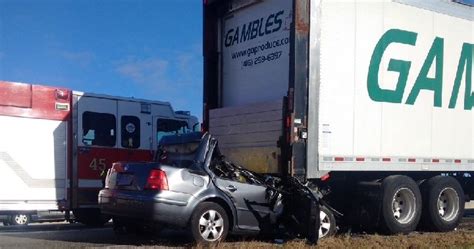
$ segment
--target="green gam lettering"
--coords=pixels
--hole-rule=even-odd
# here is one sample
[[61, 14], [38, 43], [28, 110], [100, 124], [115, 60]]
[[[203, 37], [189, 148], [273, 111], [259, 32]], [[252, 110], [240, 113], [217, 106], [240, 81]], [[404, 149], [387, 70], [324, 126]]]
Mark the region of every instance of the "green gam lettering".
[[396, 29], [390, 29], [383, 35], [377, 44], [372, 55], [369, 67], [368, 79], [367, 80], [368, 93], [371, 99], [378, 102], [401, 103], [409, 72], [411, 66], [411, 62], [407, 61], [392, 59], [389, 61], [388, 71], [397, 72], [399, 73], [399, 78], [395, 90], [381, 88], [379, 82], [379, 75], [380, 65], [385, 51], [391, 43], [397, 43], [415, 46], [417, 38], [417, 33]]
[[474, 96], [472, 93], [472, 64], [473, 56], [474, 48], [473, 50], [474, 44], [464, 43], [462, 47], [461, 53], [459, 61], [455, 79], [449, 105], [449, 109], [454, 109], [456, 105], [458, 95], [461, 83], [463, 79], [462, 75], [465, 75], [465, 89], [464, 110], [471, 110], [473, 105], [474, 100]]
[[[434, 106], [438, 107], [442, 107], [442, 89], [443, 73], [444, 43], [444, 38], [436, 37], [425, 60], [423, 65], [412, 89], [407, 99], [406, 104], [414, 105], [417, 97], [422, 89], [434, 91]], [[434, 78], [429, 78], [428, 75], [430, 68], [435, 60], [435, 68], [436, 72]]]

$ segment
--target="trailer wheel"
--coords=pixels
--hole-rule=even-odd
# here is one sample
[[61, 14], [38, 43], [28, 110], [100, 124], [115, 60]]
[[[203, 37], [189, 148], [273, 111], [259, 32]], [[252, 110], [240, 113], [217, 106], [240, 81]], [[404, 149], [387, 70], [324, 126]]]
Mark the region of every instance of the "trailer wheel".
[[10, 219], [9, 224], [13, 225], [26, 226], [30, 221], [30, 216], [26, 214], [15, 214], [10, 217]]
[[430, 179], [422, 185], [423, 201], [422, 224], [427, 230], [440, 232], [453, 231], [459, 224], [464, 212], [464, 192], [458, 181], [455, 178], [447, 176], [437, 176]]
[[419, 222], [421, 216], [422, 200], [421, 194], [418, 186], [410, 177], [399, 175], [389, 176], [383, 180], [381, 192], [382, 196], [382, 208], [381, 212], [382, 230], [388, 234], [408, 233], [415, 230]]
[[323, 205], [321, 206], [320, 207], [320, 220], [319, 235], [319, 239], [320, 239], [332, 236], [336, 233], [336, 224], [335, 217], [332, 211], [327, 208], [327, 207]]

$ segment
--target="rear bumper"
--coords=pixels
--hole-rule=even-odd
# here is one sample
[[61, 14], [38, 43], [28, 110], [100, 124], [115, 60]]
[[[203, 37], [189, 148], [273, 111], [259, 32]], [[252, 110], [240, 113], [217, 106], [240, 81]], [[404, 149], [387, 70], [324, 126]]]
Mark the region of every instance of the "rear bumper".
[[110, 190], [101, 190], [98, 197], [99, 205], [102, 213], [113, 216], [124, 218], [128, 220], [135, 220], [136, 222], [165, 224], [177, 227], [185, 227], [190, 217], [191, 213], [189, 206], [189, 196], [184, 194], [166, 191], [155, 193], [157, 192], [142, 192], [138, 194], [137, 192]]

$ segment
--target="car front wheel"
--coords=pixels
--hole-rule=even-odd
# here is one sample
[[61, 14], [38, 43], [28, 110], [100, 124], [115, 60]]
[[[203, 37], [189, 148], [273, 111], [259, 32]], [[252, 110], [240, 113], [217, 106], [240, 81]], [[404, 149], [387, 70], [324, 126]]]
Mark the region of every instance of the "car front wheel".
[[333, 236], [336, 232], [336, 222], [335, 217], [332, 211], [330, 210], [325, 206], [320, 206], [320, 220], [319, 235], [319, 239], [320, 239]]
[[203, 202], [197, 206], [191, 218], [191, 230], [194, 240], [199, 244], [213, 244], [223, 240], [226, 238], [229, 229], [229, 225], [227, 214], [225, 210], [219, 205], [215, 203], [211, 202]]

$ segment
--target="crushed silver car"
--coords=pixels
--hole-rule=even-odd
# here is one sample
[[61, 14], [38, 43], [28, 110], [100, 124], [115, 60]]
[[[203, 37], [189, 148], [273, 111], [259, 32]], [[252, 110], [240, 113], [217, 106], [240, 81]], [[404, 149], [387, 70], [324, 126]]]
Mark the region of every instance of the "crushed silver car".
[[208, 244], [224, 240], [229, 233], [240, 234], [256, 234], [261, 233], [279, 236], [298, 236], [307, 238], [309, 242], [316, 243], [318, 238], [319, 224], [319, 206], [317, 198], [307, 187], [293, 177], [278, 177], [267, 175], [261, 175], [227, 161], [219, 151], [217, 140], [209, 134], [192, 133], [183, 135], [163, 137], [156, 158], [156, 162], [150, 163], [118, 162], [108, 171], [104, 187], [99, 194], [99, 204], [102, 212], [113, 217], [115, 229], [135, 230], [146, 228], [156, 229], [160, 227], [189, 228], [196, 242]]

